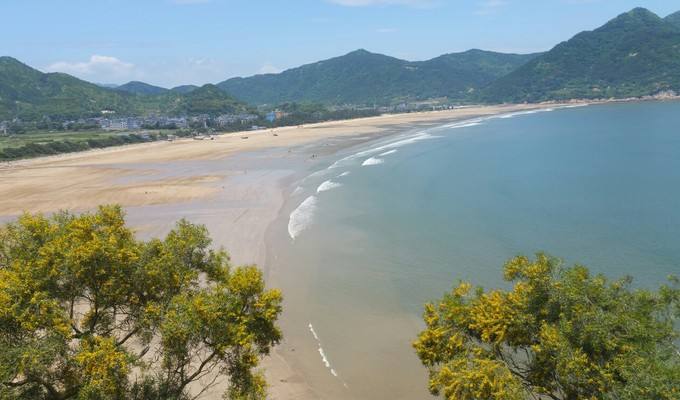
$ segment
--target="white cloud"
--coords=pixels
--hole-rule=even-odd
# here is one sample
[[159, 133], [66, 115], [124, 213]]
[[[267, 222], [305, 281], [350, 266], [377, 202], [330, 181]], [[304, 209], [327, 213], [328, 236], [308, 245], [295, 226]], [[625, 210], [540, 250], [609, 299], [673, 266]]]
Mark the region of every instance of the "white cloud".
[[136, 73], [136, 69], [134, 64], [122, 61], [116, 57], [100, 55], [92, 55], [88, 61], [82, 62], [74, 62], [60, 61], [53, 63], [44, 69], [49, 72], [61, 72], [73, 75], [86, 80], [104, 78], [104, 82], [118, 81], [135, 78]]
[[504, 0], [486, 0], [478, 3], [478, 8], [475, 14], [482, 15], [489, 15], [497, 13], [501, 9], [508, 5], [508, 1]]
[[361, 7], [381, 5], [401, 5], [415, 7], [429, 7], [434, 4], [434, 0], [327, 0], [332, 3], [344, 6], [355, 7]]
[[262, 74], [276, 74], [281, 72], [283, 71], [279, 68], [270, 64], [265, 64], [259, 69], [259, 73]]

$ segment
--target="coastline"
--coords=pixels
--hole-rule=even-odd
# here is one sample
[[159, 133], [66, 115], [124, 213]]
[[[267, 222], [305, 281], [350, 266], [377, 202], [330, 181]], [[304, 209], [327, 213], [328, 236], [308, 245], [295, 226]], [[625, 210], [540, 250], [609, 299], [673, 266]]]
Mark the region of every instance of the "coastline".
[[[23, 210], [48, 213], [64, 208], [76, 211], [89, 210], [98, 204], [116, 202], [126, 207], [129, 222], [142, 238], [164, 235], [180, 217], [206, 225], [214, 239], [214, 245], [224, 247], [230, 252], [234, 264], [258, 264], [266, 272], [268, 285], [277, 286], [277, 279], [272, 279], [270, 245], [272, 241], [290, 239], [281, 237], [282, 224], [288, 217], [285, 207], [292, 191], [291, 184], [314, 170], [332, 163], [343, 152], [386, 137], [434, 126], [501, 114], [551, 108], [560, 104], [472, 107], [445, 111], [391, 115], [255, 132], [243, 132], [220, 136], [214, 141], [184, 140], [172, 143], [160, 142], [135, 145], [20, 161], [0, 168], [0, 222], [12, 219]], [[273, 399], [289, 399], [334, 398], [327, 393], [317, 393], [306, 382], [305, 373], [289, 362], [290, 351], [285, 340], [262, 364], [270, 384], [270, 394]], [[207, 398], [219, 398], [224, 387], [216, 387]]]

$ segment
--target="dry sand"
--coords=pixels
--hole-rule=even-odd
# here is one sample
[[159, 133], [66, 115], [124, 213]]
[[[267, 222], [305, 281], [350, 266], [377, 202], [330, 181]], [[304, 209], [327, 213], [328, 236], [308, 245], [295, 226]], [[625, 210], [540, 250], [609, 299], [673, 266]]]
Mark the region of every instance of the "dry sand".
[[[555, 106], [551, 105], [515, 105], [465, 108], [445, 111], [401, 114], [259, 131], [226, 134], [211, 140], [184, 140], [133, 145], [8, 163], [0, 166], [0, 219], [7, 220], [23, 212], [50, 212], [62, 209], [89, 210], [100, 204], [119, 203], [127, 208], [130, 222], [142, 237], [163, 236], [180, 217], [207, 225], [217, 246], [228, 248], [235, 264], [257, 263], [266, 269], [265, 233], [276, 218], [285, 201], [286, 185], [299, 170], [320, 162], [341, 147], [345, 137], [345, 147], [395, 132], [480, 116]], [[304, 371], [294, 371], [277, 351], [263, 362], [271, 386], [270, 394], [272, 399], [309, 399], [326, 398], [322, 393], [315, 393], [305, 382]], [[222, 387], [210, 392], [208, 398], [220, 399]]]

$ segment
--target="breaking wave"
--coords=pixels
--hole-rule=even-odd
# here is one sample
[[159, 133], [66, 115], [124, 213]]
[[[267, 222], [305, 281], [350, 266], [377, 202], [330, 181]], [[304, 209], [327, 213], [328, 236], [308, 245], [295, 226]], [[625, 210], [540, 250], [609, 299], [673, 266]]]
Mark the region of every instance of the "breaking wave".
[[384, 163], [384, 160], [378, 158], [372, 157], [363, 162], [362, 165], [363, 166], [367, 166], [378, 165]]
[[309, 196], [290, 214], [288, 226], [288, 232], [290, 237], [294, 240], [298, 237], [300, 233], [309, 227], [312, 223], [314, 214], [317, 208], [317, 198], [314, 196]]
[[333, 189], [342, 186], [342, 184], [334, 182], [330, 180], [326, 180], [328, 181], [324, 181], [321, 185], [319, 185], [317, 189], [317, 193], [319, 193]]

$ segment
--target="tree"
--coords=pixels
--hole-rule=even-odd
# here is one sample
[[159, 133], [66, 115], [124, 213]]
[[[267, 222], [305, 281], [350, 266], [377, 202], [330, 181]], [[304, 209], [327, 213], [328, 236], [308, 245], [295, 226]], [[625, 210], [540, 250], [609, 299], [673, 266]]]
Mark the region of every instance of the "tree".
[[534, 261], [524, 257], [515, 257], [505, 265], [505, 279], [514, 284], [510, 291], [474, 289], [469, 283], [461, 283], [436, 304], [427, 304], [424, 313], [426, 328], [414, 343], [419, 358], [429, 371], [429, 388], [432, 393], [452, 400], [485, 399], [494, 400], [529, 399], [612, 399], [629, 400], [650, 399], [667, 400], [680, 398], [680, 354], [677, 347], [679, 335], [675, 325], [680, 314], [680, 292], [677, 279], [655, 291], [631, 288], [631, 278], [610, 282], [601, 275], [594, 276], [582, 265], [564, 269], [557, 260], [539, 253]]
[[255, 266], [231, 267], [226, 252], [209, 249], [211, 242], [206, 229], [183, 220], [162, 240], [139, 241], [125, 224], [123, 212], [119, 206], [102, 206], [96, 212], [77, 216], [65, 212], [49, 217], [25, 214], [16, 222], [0, 228], [0, 399], [185, 399], [197, 397], [221, 377], [229, 379], [228, 397], [234, 399], [259, 399], [265, 397], [265, 381], [255, 369], [261, 356], [282, 338], [276, 322], [281, 310], [280, 291], [265, 289], [262, 274]]

